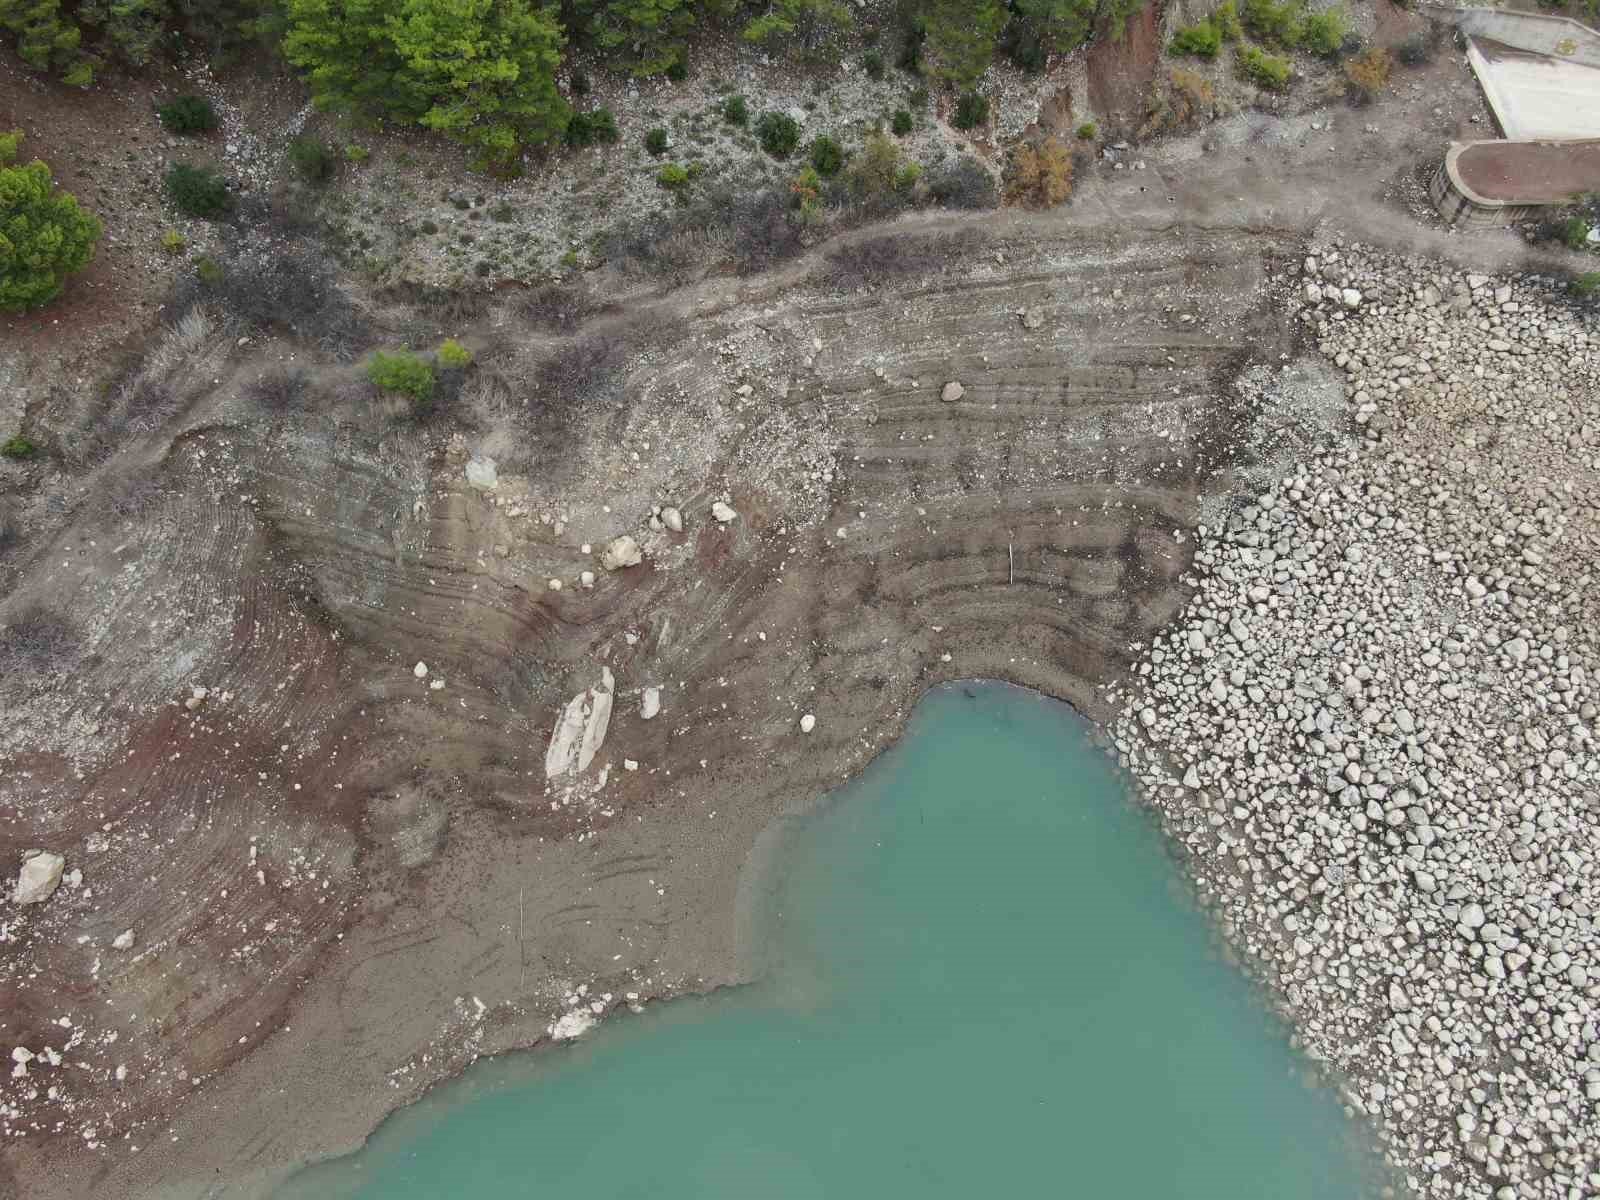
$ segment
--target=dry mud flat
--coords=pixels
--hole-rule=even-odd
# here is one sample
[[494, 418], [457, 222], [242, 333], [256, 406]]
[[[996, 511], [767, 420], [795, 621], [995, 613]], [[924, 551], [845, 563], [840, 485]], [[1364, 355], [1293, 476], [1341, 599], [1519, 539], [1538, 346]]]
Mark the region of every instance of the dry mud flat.
[[[1303, 264], [1303, 316], [1325, 354], [1343, 369], [1358, 436], [1312, 457], [1203, 534], [1194, 564], [1195, 599], [1140, 662], [1113, 732], [1122, 754], [1165, 819], [1233, 945], [1250, 959], [1293, 1019], [1300, 1041], [1343, 1082], [1349, 1106], [1369, 1116], [1418, 1195], [1573, 1200], [1600, 1195], [1600, 766], [1595, 743], [1600, 612], [1593, 581], [1600, 538], [1600, 330], [1547, 280], [1482, 275], [1327, 246]], [[1345, 287], [1363, 293], [1359, 313], [1341, 310]]]
[[[1293, 453], [1340, 412], [1337, 380], [1282, 366], [1294, 349], [1295, 244], [1243, 233], [1100, 238], [1026, 228], [1006, 235], [866, 241], [734, 297], [704, 289], [644, 317], [602, 317], [568, 341], [526, 327], [513, 303], [483, 316], [477, 365], [453, 408], [423, 428], [379, 424], [343, 369], [299, 345], [240, 346], [223, 313], [179, 331], [128, 391], [187, 398], [172, 422], [120, 450], [100, 479], [138, 463], [160, 486], [77, 507], [31, 558], [9, 612], [44, 604], [59, 636], [8, 645], [22, 667], [0, 681], [7, 713], [0, 847], [11, 862], [32, 846], [63, 854], [68, 878], [47, 902], [3, 910], [0, 1037], [31, 1057], [0, 1083], [0, 1122], [13, 1189], [28, 1195], [208, 1195], [219, 1177], [249, 1195], [306, 1157], [352, 1148], [387, 1111], [481, 1054], [575, 1030], [613, 1006], [739, 979], [737, 892], [747, 851], [776, 814], [841, 782], [894, 736], [918, 693], [939, 680], [983, 675], [1035, 686], [1105, 716], [1098, 690], [1183, 607], [1199, 503], [1228, 489], [1249, 445]], [[608, 671], [614, 681], [609, 735], [582, 777], [546, 781], [545, 748], [563, 708]], [[292, 397], [253, 382], [292, 352], [313, 369]], [[606, 571], [601, 552], [624, 533], [641, 544], [642, 563]], [[494, 491], [468, 486], [468, 455], [498, 457]], [[681, 533], [650, 519], [661, 504], [682, 510]], [[554, 397], [576, 378], [585, 400], [559, 412]], [[645, 689], [659, 688], [660, 714], [642, 717]]]

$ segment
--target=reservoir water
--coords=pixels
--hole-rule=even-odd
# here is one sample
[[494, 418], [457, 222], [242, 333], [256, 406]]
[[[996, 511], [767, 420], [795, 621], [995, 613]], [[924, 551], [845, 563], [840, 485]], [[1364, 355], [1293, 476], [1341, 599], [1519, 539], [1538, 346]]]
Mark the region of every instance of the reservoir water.
[[998, 684], [939, 688], [920, 703], [906, 736], [857, 780], [790, 825], [766, 884], [758, 919], [770, 966], [757, 985], [614, 1017], [575, 1046], [485, 1062], [384, 1124], [360, 1154], [305, 1170], [279, 1193], [283, 1200], [507, 1200], [511, 1198], [962, 1198], [1004, 1193], [1121, 1200], [1351, 1200], [1376, 1194], [1374, 1177], [1330, 1092], [1305, 1084], [1305, 1067], [1237, 971], [1217, 958], [1206, 920], [1187, 903], [1159, 839], [1075, 714], [1062, 705]]

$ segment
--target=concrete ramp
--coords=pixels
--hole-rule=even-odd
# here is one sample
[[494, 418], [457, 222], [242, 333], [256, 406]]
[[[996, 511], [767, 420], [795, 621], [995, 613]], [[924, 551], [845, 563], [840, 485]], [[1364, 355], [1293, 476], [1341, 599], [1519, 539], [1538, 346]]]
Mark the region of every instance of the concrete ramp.
[[1480, 10], [1458, 10], [1455, 23], [1468, 37], [1468, 59], [1504, 136], [1512, 141], [1600, 138], [1600, 34], [1573, 20], [1538, 15]]

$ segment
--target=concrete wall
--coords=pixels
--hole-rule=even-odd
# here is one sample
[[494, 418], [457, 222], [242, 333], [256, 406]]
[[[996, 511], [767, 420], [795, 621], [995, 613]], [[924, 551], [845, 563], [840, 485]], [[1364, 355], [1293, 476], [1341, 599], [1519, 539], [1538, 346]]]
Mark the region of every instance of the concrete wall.
[[[1490, 202], [1481, 202], [1465, 194], [1454, 178], [1451, 156], [1447, 154], [1430, 178], [1428, 190], [1430, 197], [1441, 216], [1448, 224], [1474, 226], [1502, 226], [1528, 218], [1538, 211], [1538, 206], [1513, 206]], [[1452, 146], [1452, 153], [1459, 151], [1464, 144], [1457, 143]]]
[[1569, 18], [1481, 9], [1456, 9], [1454, 19], [1456, 26], [1470, 36], [1487, 37], [1518, 49], [1550, 56], [1600, 69], [1600, 33]]

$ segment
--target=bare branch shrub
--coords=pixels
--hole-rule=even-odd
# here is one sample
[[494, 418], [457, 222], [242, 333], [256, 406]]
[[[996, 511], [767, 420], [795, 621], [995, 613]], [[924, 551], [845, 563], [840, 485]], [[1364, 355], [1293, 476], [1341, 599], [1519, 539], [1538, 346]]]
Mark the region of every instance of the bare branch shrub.
[[0, 672], [8, 674], [15, 671], [33, 674], [58, 673], [70, 669], [75, 662], [80, 643], [79, 632], [59, 614], [39, 604], [30, 604], [18, 610], [0, 629]]
[[302, 368], [278, 364], [266, 368], [254, 379], [247, 382], [242, 389], [243, 396], [250, 404], [272, 413], [285, 413], [302, 411], [306, 406], [310, 378]]
[[837, 286], [878, 286], [895, 279], [936, 274], [957, 265], [983, 247], [987, 240], [981, 235], [970, 231], [957, 234], [888, 234], [859, 240], [833, 250], [828, 256], [830, 281]]

